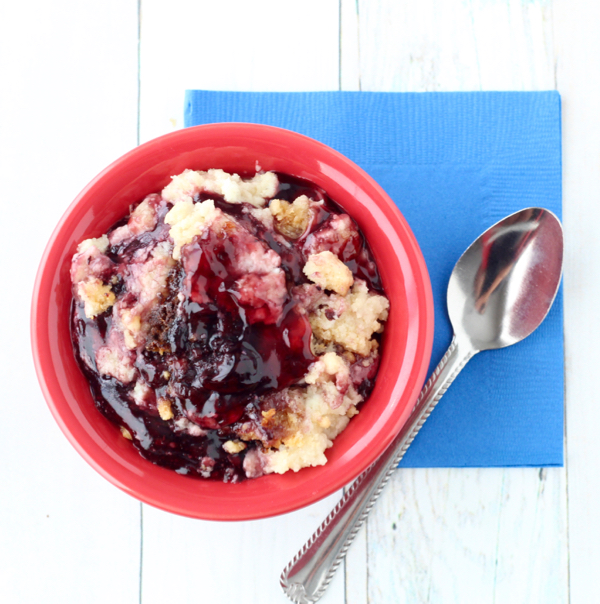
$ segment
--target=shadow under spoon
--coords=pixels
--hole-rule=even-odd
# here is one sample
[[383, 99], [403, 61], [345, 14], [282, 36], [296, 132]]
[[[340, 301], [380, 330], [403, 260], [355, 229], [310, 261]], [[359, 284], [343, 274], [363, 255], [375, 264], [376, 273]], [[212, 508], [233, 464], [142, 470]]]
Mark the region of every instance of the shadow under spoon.
[[465, 251], [456, 264], [450, 277], [447, 295], [447, 306], [454, 333], [450, 347], [424, 387], [406, 423], [381, 457], [358, 477], [338, 504], [283, 572], [279, 581], [285, 593], [296, 604], [314, 603], [322, 596], [352, 542], [386, 483], [430, 413], [467, 362], [479, 351], [502, 348], [517, 343], [532, 333], [542, 322], [552, 305], [561, 279], [563, 255], [563, 236], [561, 224], [554, 214], [543, 208], [526, 208], [505, 218], [488, 229]]

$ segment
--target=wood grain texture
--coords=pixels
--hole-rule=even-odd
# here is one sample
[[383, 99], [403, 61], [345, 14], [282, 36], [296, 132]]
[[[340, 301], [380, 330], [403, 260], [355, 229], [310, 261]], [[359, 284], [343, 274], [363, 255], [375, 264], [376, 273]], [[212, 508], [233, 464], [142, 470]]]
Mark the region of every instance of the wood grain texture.
[[360, 66], [360, 48], [359, 9], [358, 0], [340, 0], [340, 64], [339, 71], [340, 90], [347, 91], [356, 91], [361, 89]]
[[403, 470], [395, 475], [382, 496], [368, 527], [369, 602], [452, 603], [476, 602], [482, 604], [498, 602], [523, 603], [568, 603], [567, 559], [566, 550], [565, 470], [561, 469], [514, 468], [510, 469], [457, 469]]
[[175, 0], [167, 4], [159, 0], [142, 0], [141, 70], [141, 142], [182, 126], [183, 91], [187, 89], [265, 91], [337, 90], [338, 86], [339, 44], [339, 13], [338, 0], [309, 0], [293, 5], [278, 0], [202, 2], [193, 3], [185, 0]]
[[[279, 586], [279, 576], [284, 567], [318, 526], [341, 496], [341, 492], [302, 510], [274, 518], [250, 522], [224, 523], [202, 521], [183, 518], [144, 506], [144, 550], [142, 574], [142, 604], [157, 604], [170, 601], [185, 604], [218, 604], [240, 600], [249, 604], [284, 604], [289, 601]], [[337, 573], [321, 602], [325, 604], [343, 604], [345, 600], [344, 571]]]
[[519, 90], [555, 89], [551, 2], [542, 0], [533, 1], [463, 0], [452, 2], [429, 0], [373, 3], [368, 0], [359, 0], [359, 32], [361, 89], [372, 91], [400, 91]]
[[346, 593], [346, 597], [345, 604], [365, 604], [368, 600], [368, 546], [367, 533], [368, 519], [357, 534], [346, 556], [343, 567], [338, 570], [338, 573], [344, 573]]
[[28, 328], [30, 300], [34, 277], [44, 246], [64, 210], [83, 186], [111, 161], [135, 146], [137, 126], [137, 8], [135, 0], [110, 0], [100, 3], [59, 0], [52, 2], [3, 3], [0, 9], [0, 80], [4, 83], [0, 103], [1, 115], [0, 168], [3, 239], [2, 275], [4, 284], [0, 304], [2, 339], [0, 371], [2, 382], [2, 421], [0, 425], [0, 478], [3, 488], [0, 506], [0, 601], [7, 604], [68, 603], [129, 604], [137, 600], [139, 581], [140, 505], [97, 475], [72, 448], [51, 417], [38, 386], [31, 359]]

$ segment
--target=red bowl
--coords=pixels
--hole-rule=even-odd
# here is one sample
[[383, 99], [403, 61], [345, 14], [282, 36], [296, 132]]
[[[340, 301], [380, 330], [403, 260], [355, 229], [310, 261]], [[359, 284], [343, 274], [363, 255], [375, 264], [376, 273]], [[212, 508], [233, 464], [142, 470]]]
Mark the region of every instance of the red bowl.
[[[360, 168], [336, 151], [310, 138], [282, 129], [259, 125], [226, 123], [200, 126], [177, 131], [139, 146], [110, 165], [85, 188], [66, 211], [48, 243], [38, 271], [32, 302], [32, 348], [38, 379], [51, 412], [68, 439], [93, 468], [119, 488], [146, 503], [177, 514], [209, 520], [244, 520], [262, 518], [289, 512], [315, 502], [351, 482], [380, 455], [406, 421], [420, 391], [430, 359], [433, 333], [433, 308], [431, 288], [425, 263], [411, 230], [389, 196]], [[258, 162], [262, 169], [282, 172], [314, 182], [355, 219], [365, 235], [376, 260], [391, 308], [384, 336], [381, 363], [374, 391], [327, 453], [327, 465], [231, 484], [189, 478], [155, 465], [142, 458], [120, 431], [95, 409], [87, 382], [73, 355], [69, 324], [71, 293], [69, 265], [78, 243], [89, 237], [98, 237], [127, 213], [129, 206], [152, 192], [160, 191], [172, 177], [187, 168], [198, 169], [220, 168], [231, 172], [252, 172]]]

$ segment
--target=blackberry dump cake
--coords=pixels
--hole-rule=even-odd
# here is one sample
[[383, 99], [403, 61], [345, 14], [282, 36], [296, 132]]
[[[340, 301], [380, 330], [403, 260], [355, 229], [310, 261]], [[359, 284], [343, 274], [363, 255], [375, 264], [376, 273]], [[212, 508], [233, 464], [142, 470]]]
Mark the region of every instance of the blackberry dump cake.
[[70, 265], [73, 290], [71, 326], [75, 355], [89, 382], [96, 406], [148, 460], [182, 474], [232, 482], [326, 463], [325, 452], [371, 392], [377, 374], [380, 341], [389, 307], [369, 247], [356, 224], [316, 185], [284, 174], [268, 172], [245, 178], [215, 169], [206, 171], [185, 170], [159, 193], [149, 195], [103, 236], [80, 243]]

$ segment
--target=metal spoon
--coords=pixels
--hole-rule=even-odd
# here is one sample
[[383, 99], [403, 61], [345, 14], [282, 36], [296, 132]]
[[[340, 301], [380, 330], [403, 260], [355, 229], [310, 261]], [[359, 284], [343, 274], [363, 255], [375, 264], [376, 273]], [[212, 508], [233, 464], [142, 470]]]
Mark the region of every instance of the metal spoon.
[[280, 583], [286, 595], [297, 604], [315, 603], [323, 594], [357, 533], [389, 478], [436, 404], [468, 361], [479, 351], [501, 348], [517, 343], [533, 332], [545, 318], [556, 296], [562, 272], [563, 236], [561, 224], [551, 211], [539, 208], [527, 208], [505, 218], [484, 232], [461, 256], [451, 274], [447, 295], [447, 304], [454, 335], [451, 345], [423, 389], [407, 422], [383, 455], [355, 481], [328, 517], [281, 574]]

